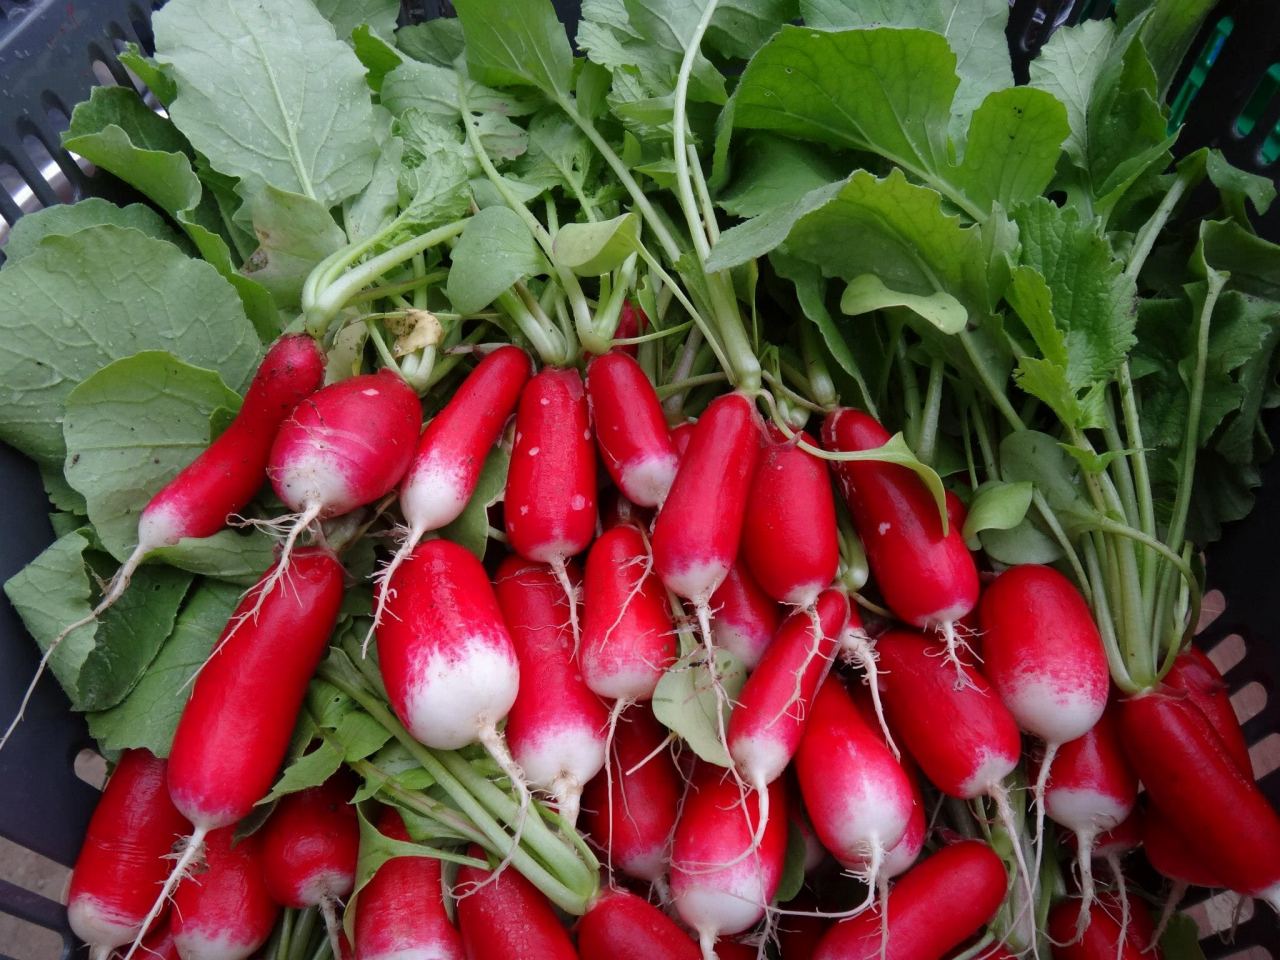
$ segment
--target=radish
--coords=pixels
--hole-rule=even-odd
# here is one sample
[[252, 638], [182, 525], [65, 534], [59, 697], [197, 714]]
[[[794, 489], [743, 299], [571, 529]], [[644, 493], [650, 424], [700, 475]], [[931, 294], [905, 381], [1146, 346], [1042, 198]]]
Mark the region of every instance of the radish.
[[[573, 638], [567, 624], [568, 601], [550, 567], [507, 556], [495, 577], [496, 596], [517, 655], [521, 682], [504, 731], [513, 756], [531, 783], [553, 794], [562, 817], [572, 826], [576, 823], [582, 788], [604, 767], [608, 710], [587, 686], [573, 657]], [[577, 583], [576, 571], [569, 570], [570, 582]]]
[[658, 909], [636, 895], [620, 890], [606, 890], [593, 904], [578, 924], [577, 935], [579, 960], [698, 960], [701, 954], [697, 945], [670, 919]]
[[1006, 874], [1002, 861], [988, 845], [977, 841], [964, 841], [945, 847], [915, 866], [898, 880], [886, 899], [885, 918], [869, 911], [836, 924], [824, 937], [813, 956], [815, 960], [938, 960], [980, 930], [996, 913], [1005, 896]]
[[[775, 815], [768, 820], [762, 832], [756, 829], [767, 809], [762, 793], [742, 796], [738, 783], [723, 769], [700, 762], [686, 793], [675, 832], [671, 862], [671, 891], [677, 914], [697, 933], [704, 957], [713, 958], [716, 937], [737, 934], [751, 927], [764, 916], [781, 880], [786, 848], [787, 821], [781, 783], [768, 786]], [[755, 811], [751, 802], [758, 797]]]
[[[467, 960], [578, 960], [569, 936], [561, 924], [553, 906], [539, 890], [515, 870], [488, 871], [464, 865], [459, 871], [455, 891], [458, 895], [457, 916]], [[483, 860], [485, 855], [479, 846], [473, 845], [468, 852], [471, 857]]]
[[1207, 718], [1212, 729], [1217, 733], [1236, 766], [1244, 776], [1252, 778], [1252, 764], [1247, 743], [1231, 703], [1226, 684], [1216, 667], [1205, 653], [1194, 647], [1190, 647], [1175, 658], [1173, 666], [1163, 680], [1168, 686], [1184, 691]]
[[322, 785], [286, 795], [278, 804], [262, 830], [262, 862], [265, 882], [271, 897], [282, 906], [297, 909], [318, 906], [324, 919], [335, 958], [341, 958], [341, 931], [337, 908], [354, 888], [359, 842], [359, 828], [355, 806], [350, 805], [356, 786], [347, 775], [340, 773], [331, 777]]
[[807, 726], [814, 698], [829, 669], [836, 647], [836, 640], [849, 615], [848, 599], [839, 591], [827, 590], [817, 598], [811, 611], [797, 611], [785, 620], [758, 665], [742, 689], [728, 725], [728, 750], [745, 783], [760, 795], [759, 823], [754, 843], [758, 845], [769, 823], [769, 785], [779, 778], [797, 751]]
[[1108, 709], [1099, 721], [1083, 736], [1065, 743], [1051, 759], [1047, 754], [1041, 766], [1052, 766], [1046, 777], [1043, 768], [1038, 782], [1048, 783], [1042, 799], [1045, 813], [1056, 823], [1072, 831], [1075, 836], [1082, 903], [1080, 915], [1081, 929], [1087, 920], [1094, 893], [1092, 866], [1095, 837], [1118, 827], [1134, 812], [1137, 799], [1137, 779], [1124, 756], [1119, 739], [1114, 709]]
[[635, 704], [621, 713], [612, 742], [607, 773], [597, 775], [588, 785], [584, 794], [585, 833], [606, 853], [607, 863], [628, 875], [657, 885], [665, 875], [669, 849], [677, 818], [681, 788], [680, 775], [665, 745], [670, 737], [646, 704]]
[[1101, 718], [1106, 707], [1110, 683], [1109, 668], [1100, 636], [1084, 598], [1062, 574], [1047, 566], [1027, 564], [1008, 568], [986, 587], [979, 606], [984, 673], [1021, 728], [1045, 741], [1045, 756], [1032, 792], [1036, 809], [1033, 878], [1038, 877], [1043, 840], [1045, 790], [1059, 746], [1084, 736]]
[[[427, 533], [441, 528], [457, 519], [473, 495], [486, 458], [516, 406], [518, 398], [531, 373], [530, 359], [520, 348], [505, 345], [486, 355], [457, 389], [443, 409], [433, 417], [422, 434], [400, 490], [400, 504], [407, 529], [405, 538], [380, 575], [383, 580], [393, 577], [396, 570]], [[370, 634], [382, 618], [388, 593], [380, 590]]]
[[[808, 608], [835, 577], [839, 560], [835, 508], [828, 471], [823, 461], [783, 437], [776, 427], [769, 430], [771, 441], [763, 453], [752, 484], [742, 538], [742, 553], [758, 583], [774, 601]], [[806, 433], [797, 435], [812, 446], [814, 442]]]
[[1119, 716], [1122, 743], [1129, 760], [1155, 806], [1205, 868], [1232, 889], [1262, 899], [1280, 911], [1280, 818], [1250, 777], [1240, 771], [1223, 742], [1198, 706], [1184, 695], [1178, 698], [1161, 689], [1122, 701]]
[[156, 887], [163, 883], [170, 869], [166, 858], [175, 841], [189, 831], [189, 824], [171, 802], [166, 783], [166, 763], [143, 748], [124, 751], [93, 813], [71, 877], [67, 901], [68, 921], [75, 935], [90, 946], [94, 960], [104, 960], [116, 948], [129, 943], [144, 932], [143, 924], [153, 903]]
[[741, 556], [734, 563], [724, 581], [712, 596], [712, 636], [716, 645], [730, 652], [749, 670], [754, 669], [779, 627], [781, 620], [777, 604], [759, 585]]
[[[360, 960], [463, 960], [464, 952], [460, 936], [449, 920], [444, 907], [441, 862], [431, 857], [399, 856], [383, 863], [360, 893], [354, 931], [355, 953]], [[382, 809], [377, 822], [378, 832], [402, 843], [411, 840], [398, 811], [388, 807]]]
[[[208, 661], [199, 673], [178, 724], [168, 760], [167, 781], [172, 802], [194, 827], [141, 928], [146, 929], [164, 908], [172, 891], [201, 853], [210, 832], [236, 824], [267, 793], [284, 759], [309, 682], [327, 646], [343, 597], [343, 568], [327, 548], [307, 547], [295, 552], [287, 581], [277, 577], [283, 556], [240, 603]], [[140, 944], [136, 937], [125, 958], [131, 957]]]
[[1170, 888], [1165, 898], [1156, 927], [1155, 941], [1159, 939], [1191, 886], [1219, 889], [1226, 885], [1210, 870], [1206, 867], [1170, 822], [1158, 809], [1153, 806], [1146, 810], [1141, 823], [1141, 841], [1147, 860], [1158, 873], [1170, 881]]
[[87, 616], [64, 627], [47, 647], [16, 714], [0, 740], [1, 750], [22, 718], [30, 698], [57, 647], [70, 633], [96, 620], [124, 594], [135, 571], [149, 554], [160, 548], [175, 545], [185, 538], [207, 538], [225, 527], [229, 517], [244, 508], [263, 485], [269, 451], [280, 424], [301, 400], [316, 390], [324, 380], [325, 356], [315, 340], [305, 335], [283, 336], [266, 352], [233, 422], [194, 460], [154, 495], [139, 515], [138, 544], [104, 589], [102, 597]]
[[165, 918], [161, 923], [152, 926], [151, 930], [144, 936], [141, 949], [149, 960], [181, 960], [172, 931], [172, 922], [170, 918]]
[[[904, 466], [874, 461], [834, 462], [833, 468], [863, 544], [871, 572], [887, 604], [897, 617], [918, 628], [941, 631], [946, 641], [948, 657], [955, 663], [958, 676], [962, 676], [960, 652], [963, 643], [954, 625], [973, 608], [978, 598], [979, 583], [975, 563], [963, 540], [960, 528], [949, 524], [945, 535], [936, 503], [921, 479]], [[829, 413], [822, 426], [822, 441], [828, 450], [847, 452], [872, 450], [890, 441], [890, 434], [868, 414], [844, 408]]]
[[643, 507], [658, 507], [663, 502], [675, 477], [678, 461], [655, 389], [637, 361], [623, 352], [612, 351], [590, 361], [587, 368], [586, 388], [595, 436], [604, 466], [618, 488], [631, 502]]
[[[263, 876], [260, 839], [256, 834], [236, 840], [234, 827], [228, 826], [211, 832], [204, 843], [206, 867], [199, 875], [185, 878], [174, 893], [171, 925], [174, 941], [182, 960], [245, 960], [268, 940], [280, 909], [269, 894]], [[249, 747], [249, 743], [241, 743], [240, 750]]]
[[[1102, 898], [1086, 908], [1082, 902], [1070, 899], [1061, 901], [1050, 910], [1047, 923], [1048, 936], [1054, 944], [1052, 951], [1055, 960], [1161, 960], [1160, 950], [1147, 947], [1152, 941], [1153, 925], [1140, 899], [1122, 912], [1124, 919], [1118, 923], [1111, 913], [1117, 906], [1107, 898]], [[1076, 933], [1076, 916], [1081, 913], [1085, 914], [1086, 922], [1081, 934]]]
[[696, 422], [692, 420], [686, 420], [670, 428], [669, 435], [678, 459], [682, 459], [688, 448]]
[[[882, 696], [891, 726], [931, 782], [945, 794], [967, 800], [986, 795], [994, 801], [999, 818], [1012, 838], [1018, 836], [1004, 781], [1020, 760], [1021, 742], [1017, 724], [981, 674], [967, 664], [957, 663], [963, 682], [957, 682], [923, 636], [905, 631], [889, 631], [876, 640], [881, 670]], [[1013, 850], [1026, 886], [1028, 902], [1036, 900], [1020, 842], [1013, 842]]]
[[635, 526], [623, 525], [607, 530], [592, 546], [587, 561], [584, 582], [584, 616], [580, 662], [584, 682], [596, 695], [623, 703], [651, 699], [655, 687], [677, 654], [676, 635], [667, 598], [653, 570], [652, 560], [643, 534]]
[[[622, 340], [634, 338], [643, 334], [648, 324], [648, 318], [644, 311], [630, 299], [623, 302], [614, 336], [615, 340]], [[614, 348], [634, 357], [638, 351], [638, 344], [621, 344]]]
[[818, 693], [796, 757], [796, 770], [805, 807], [821, 842], [844, 867], [866, 867], [868, 906], [880, 880], [880, 869], [886, 854], [904, 839], [916, 805], [912, 784], [877, 732], [868, 726], [838, 677], [830, 676]]
[[380, 669], [390, 702], [401, 722], [416, 739], [433, 749], [454, 750], [479, 741], [520, 791], [522, 817], [530, 800], [527, 784], [497, 728], [516, 701], [520, 678], [518, 658], [492, 588], [480, 562], [465, 548], [445, 540], [433, 540], [420, 544], [382, 589], [396, 592], [386, 607], [388, 615], [376, 630]]
[[551, 565], [570, 602], [570, 622], [576, 642], [578, 635], [577, 600], [564, 568], [568, 558], [582, 552], [593, 539], [596, 520], [596, 464], [587, 403], [580, 375], [574, 370], [546, 368], [531, 379], [521, 396], [516, 417], [516, 432], [504, 497], [505, 528], [511, 549], [527, 560]]
[[[862, 669], [869, 695], [865, 702], [872, 711], [885, 742], [896, 760], [902, 761], [902, 756], [886, 721], [880, 690], [878, 659], [873, 641], [866, 631], [856, 605], [850, 603], [850, 615], [839, 637], [839, 653], [847, 662]], [[864, 705], [863, 698], [857, 698], [860, 710]]]

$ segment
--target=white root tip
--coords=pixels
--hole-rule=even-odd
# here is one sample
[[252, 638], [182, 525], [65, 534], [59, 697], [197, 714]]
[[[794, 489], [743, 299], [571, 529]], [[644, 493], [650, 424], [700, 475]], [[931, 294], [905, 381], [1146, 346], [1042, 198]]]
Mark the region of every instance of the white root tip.
[[1034, 892], [1038, 886], [1043, 853], [1045, 820], [1045, 795], [1053, 763], [1060, 746], [1058, 743], [1046, 742], [1044, 756], [1033, 789], [1033, 797], [1032, 801], [1035, 812], [1035, 829], [1033, 846], [1032, 901], [1034, 902]]
[[425, 532], [411, 529], [399, 546], [396, 552], [383, 568], [374, 575], [376, 601], [372, 621], [361, 645], [361, 657], [366, 659], [368, 649], [385, 614], [387, 605], [396, 592], [389, 587], [398, 567], [412, 554]]
[[574, 656], [578, 656], [581, 640], [581, 633], [578, 615], [578, 600], [577, 591], [574, 587], [569, 577], [566, 562], [562, 556], [551, 561], [549, 565], [565, 594], [569, 610], [569, 622], [573, 639]]
[[1089, 923], [1089, 910], [1094, 900], [1096, 891], [1092, 873], [1092, 849], [1095, 835], [1093, 831], [1081, 831], [1076, 834], [1077, 844], [1077, 862], [1081, 895], [1081, 902], [1072, 944], [1081, 941]]
[[209, 830], [198, 826], [186, 840], [177, 856], [175, 863], [152, 907], [140, 925], [140, 931], [121, 960], [131, 960], [141, 945], [143, 938], [157, 918], [164, 910], [180, 882], [204, 852], [204, 840]]
[[[1008, 792], [1003, 783], [996, 783], [989, 789], [988, 794], [995, 802], [999, 821], [1009, 835], [1017, 869], [1022, 876], [1024, 889], [1027, 899], [1025, 910], [1034, 911], [1035, 901], [1035, 884], [1028, 868], [1020, 836], [1009, 800]], [[1033, 935], [1030, 948], [1033, 959], [1039, 959], [1037, 939]], [[1021, 918], [1021, 913], [1013, 920], [1016, 924]]]
[[842, 642], [853, 661], [863, 669], [865, 675], [864, 679], [869, 687], [873, 707], [884, 738], [895, 759], [901, 763], [902, 755], [892, 735], [885, 715], [879, 687], [879, 672], [878, 659], [871, 640], [865, 633], [846, 630], [842, 638]]
[[564, 776], [557, 779], [552, 786], [551, 792], [556, 802], [558, 814], [570, 829], [575, 829], [580, 811], [582, 785], [576, 778], [569, 776]]
[[715, 930], [707, 930], [705, 929], [698, 932], [699, 945], [703, 960], [719, 960], [715, 947], [717, 936]]
[[338, 901], [334, 898], [327, 896], [321, 900], [320, 909], [324, 922], [330, 948], [332, 952], [333, 960], [342, 960], [343, 956], [342, 944], [343, 940], [343, 933], [337, 911]]

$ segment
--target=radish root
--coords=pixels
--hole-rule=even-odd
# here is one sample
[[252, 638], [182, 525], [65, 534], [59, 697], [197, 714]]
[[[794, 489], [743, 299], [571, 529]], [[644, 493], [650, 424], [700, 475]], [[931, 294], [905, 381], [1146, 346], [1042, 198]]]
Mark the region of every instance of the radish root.
[[138, 934], [121, 960], [130, 960], [140, 947], [144, 936], [166, 907], [180, 881], [185, 877], [198, 861], [204, 850], [204, 842], [208, 832], [207, 828], [197, 827], [184, 841], [181, 848], [175, 855], [176, 861], [173, 869], [165, 881], [151, 909], [143, 920]]
[[374, 577], [376, 601], [372, 621], [361, 646], [361, 657], [366, 658], [369, 645], [375, 636], [376, 631], [387, 611], [387, 605], [396, 593], [390, 586], [391, 580], [401, 564], [410, 556], [427, 531], [415, 528], [408, 531], [392, 557]]
[[885, 716], [879, 686], [879, 674], [878, 657], [869, 636], [862, 631], [846, 628], [841, 635], [840, 642], [848, 660], [861, 667], [865, 674], [864, 681], [869, 687], [873, 707], [885, 741], [897, 761], [901, 762], [901, 753], [894, 740]]
[[[1028, 898], [1027, 909], [1034, 911], [1035, 899], [1035, 883], [1029, 871], [1007, 790], [1002, 783], [996, 783], [989, 788], [988, 794], [996, 804], [998, 819], [1009, 835], [1017, 869], [1023, 878], [1024, 890]], [[1032, 956], [1038, 960], [1038, 946], [1033, 936], [1031, 946]]]
[[1032, 900], [1034, 903], [1034, 892], [1038, 884], [1043, 853], [1045, 818], [1045, 796], [1052, 764], [1061, 745], [1053, 742], [1046, 742], [1044, 756], [1033, 789], [1032, 805], [1035, 811], [1035, 822], [1033, 848], [1034, 869], [1032, 875]]

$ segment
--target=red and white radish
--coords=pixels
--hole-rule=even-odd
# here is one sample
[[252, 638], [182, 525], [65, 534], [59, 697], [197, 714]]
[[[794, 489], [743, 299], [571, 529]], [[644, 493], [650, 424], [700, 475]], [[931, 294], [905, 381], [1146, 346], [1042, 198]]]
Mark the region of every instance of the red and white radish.
[[[904, 466], [874, 461], [844, 461], [832, 465], [865, 550], [871, 572], [888, 607], [900, 618], [917, 628], [942, 631], [949, 655], [959, 670], [961, 641], [954, 625], [973, 608], [978, 598], [979, 584], [975, 563], [963, 540], [960, 529], [950, 524], [944, 534], [937, 504], [921, 479]], [[829, 413], [822, 426], [823, 445], [830, 451], [859, 452], [875, 449], [890, 441], [890, 434], [868, 414], [844, 408]]]
[[[1081, 901], [1070, 899], [1060, 901], [1049, 912], [1046, 930], [1051, 941], [1054, 960], [1161, 960], [1161, 952], [1152, 946], [1153, 925], [1145, 907], [1140, 900], [1121, 907], [1105, 897], [1086, 907]], [[1076, 917], [1082, 912], [1086, 920], [1078, 932]], [[1118, 922], [1113, 913], [1120, 913], [1122, 918]]]
[[658, 507], [663, 502], [675, 477], [678, 461], [655, 390], [638, 362], [623, 352], [612, 351], [590, 361], [587, 368], [586, 387], [595, 437], [606, 470], [620, 491], [632, 502], [643, 507]]
[[1050, 567], [1028, 564], [1008, 568], [986, 587], [978, 609], [982, 632], [983, 672], [1021, 728], [1045, 741], [1045, 756], [1032, 792], [1036, 812], [1034, 842], [1035, 854], [1034, 876], [1038, 876], [1043, 840], [1045, 787], [1053, 767], [1053, 758], [1062, 744], [1083, 736], [1100, 720], [1106, 707], [1110, 683], [1109, 669], [1101, 638], [1085, 600], [1067, 578]]
[[678, 459], [682, 459], [688, 448], [696, 422], [692, 420], [688, 420], [678, 423], [670, 428], [669, 435]]
[[267, 889], [262, 868], [260, 838], [254, 834], [236, 841], [234, 827], [228, 826], [211, 832], [204, 843], [206, 868], [198, 876], [186, 877], [174, 892], [171, 927], [175, 944], [182, 960], [246, 960], [269, 938], [279, 912]]
[[841, 591], [827, 590], [817, 598], [811, 611], [798, 610], [786, 619], [758, 665], [741, 690], [727, 727], [729, 753], [743, 781], [759, 794], [760, 809], [756, 843], [764, 833], [769, 820], [769, 792], [765, 788], [780, 777], [799, 747], [811, 714], [814, 697], [829, 670], [839, 634], [849, 615], [849, 602]]
[[886, 916], [867, 911], [833, 926], [814, 952], [814, 960], [938, 960], [977, 932], [996, 914], [1004, 897], [1007, 877], [1003, 863], [990, 847], [978, 841], [964, 841], [945, 847], [915, 866], [899, 879], [887, 897]]
[[[761, 457], [751, 487], [742, 540], [742, 554], [760, 587], [777, 602], [808, 608], [836, 576], [839, 559], [835, 506], [828, 472], [825, 463], [783, 436], [776, 428], [769, 429], [770, 440]], [[796, 436], [813, 446], [814, 440], [802, 432]]]
[[[864, 675], [863, 679], [868, 691], [867, 705], [871, 708], [886, 744], [896, 759], [902, 760], [900, 751], [892, 735], [885, 717], [880, 691], [878, 659], [874, 641], [866, 631], [856, 604], [851, 603], [849, 617], [839, 637], [839, 654], [849, 663], [861, 669]], [[863, 701], [858, 698], [860, 709]]]
[[670, 887], [675, 908], [681, 919], [697, 933], [704, 957], [713, 958], [716, 937], [740, 933], [760, 921], [777, 890], [782, 875], [786, 846], [787, 822], [782, 784], [775, 782], [766, 789], [772, 794], [770, 803], [775, 815], [770, 817], [757, 841], [764, 805], [760, 793], [750, 792], [744, 797], [736, 780], [723, 769], [700, 762], [686, 793], [675, 832], [672, 850]]
[[606, 890], [591, 906], [578, 924], [577, 934], [579, 960], [697, 960], [701, 955], [698, 947], [678, 925], [658, 909], [634, 894], [621, 890]]
[[125, 750], [107, 783], [91, 819], [70, 880], [67, 901], [68, 921], [75, 935], [88, 945], [95, 960], [104, 960], [115, 948], [128, 944], [144, 932], [143, 924], [153, 904], [156, 889], [170, 872], [167, 856], [177, 839], [189, 833], [190, 825], [170, 800], [166, 778], [167, 763], [144, 749]]
[[[570, 825], [576, 824], [582, 788], [604, 767], [608, 711], [599, 698], [587, 687], [573, 655], [574, 641], [568, 625], [568, 600], [552, 569], [509, 555], [500, 566], [495, 579], [495, 593], [517, 655], [520, 677], [518, 693], [506, 720], [505, 737], [514, 757], [531, 784], [549, 792], [556, 799], [560, 813]], [[570, 583], [577, 583], [576, 571], [569, 569]]]
[[1095, 837], [1118, 827], [1133, 813], [1137, 799], [1137, 779], [1124, 756], [1120, 742], [1114, 709], [1108, 709], [1097, 723], [1083, 736], [1063, 744], [1054, 757], [1046, 757], [1043, 764], [1052, 764], [1047, 777], [1042, 774], [1039, 780], [1048, 784], [1043, 796], [1044, 812], [1054, 821], [1075, 834], [1080, 887], [1082, 896], [1081, 923], [1085, 923], [1094, 894], [1092, 871]]
[[[359, 960], [465, 960], [460, 935], [450, 921], [444, 906], [441, 862], [431, 857], [399, 856], [384, 862], [360, 892], [354, 931], [355, 953]], [[376, 826], [383, 835], [402, 842], [410, 842], [410, 836], [399, 813], [389, 806], [380, 813]]]
[[264, 484], [269, 453], [279, 425], [301, 400], [319, 388], [324, 378], [325, 356], [316, 341], [307, 335], [291, 335], [280, 338], [266, 353], [233, 421], [204, 451], [153, 496], [139, 515], [137, 545], [103, 591], [102, 597], [87, 616], [64, 627], [47, 647], [14, 719], [0, 738], [1, 750], [24, 713], [32, 692], [62, 640], [79, 628], [95, 621], [124, 594], [133, 574], [149, 554], [160, 548], [175, 545], [185, 538], [207, 538], [225, 527], [229, 517], [239, 512]]
[[594, 535], [596, 520], [596, 461], [587, 401], [580, 376], [575, 370], [545, 368], [529, 381], [520, 398], [516, 418], [516, 430], [504, 497], [505, 528], [511, 549], [527, 560], [551, 565], [570, 601], [570, 622], [576, 639], [578, 632], [577, 599], [564, 571], [567, 559], [585, 550]]
[[[405, 538], [380, 575], [387, 580], [427, 533], [441, 528], [457, 519], [473, 495], [486, 458], [516, 406], [522, 389], [532, 373], [529, 358], [520, 348], [505, 345], [486, 355], [465, 379], [441, 411], [433, 417], [422, 434], [400, 490], [399, 502], [407, 529]], [[374, 614], [374, 626], [381, 620], [388, 594], [381, 590]]]
[[[167, 781], [172, 802], [194, 827], [142, 926], [145, 930], [164, 908], [171, 892], [202, 852], [209, 832], [236, 824], [267, 793], [284, 759], [309, 682], [327, 646], [343, 597], [343, 568], [328, 549], [308, 546], [295, 552], [287, 581], [277, 576], [283, 557], [243, 599], [198, 676], [178, 724], [168, 760]], [[139, 947], [136, 938], [126, 957]]]
[[296, 909], [318, 906], [325, 921], [335, 959], [341, 957], [341, 931], [337, 907], [354, 889], [359, 843], [359, 827], [355, 807], [350, 804], [356, 787], [347, 775], [340, 773], [329, 778], [324, 784], [287, 795], [278, 803], [261, 832], [263, 873], [268, 891], [274, 900], [283, 906]]
[[676, 657], [677, 650], [675, 630], [666, 594], [653, 570], [652, 560], [643, 533], [632, 525], [621, 525], [604, 532], [589, 551], [584, 578], [584, 620], [579, 658], [584, 682], [598, 696], [623, 703], [650, 699], [659, 680]]
[[1178, 655], [1164, 681], [1166, 685], [1185, 692], [1206, 717], [1211, 727], [1218, 735], [1239, 771], [1247, 777], [1252, 777], [1252, 764], [1247, 743], [1231, 702], [1227, 685], [1211, 659], [1199, 648], [1191, 647]]
[[796, 771], [806, 810], [822, 844], [846, 867], [865, 867], [869, 902], [877, 887], [885, 855], [904, 840], [916, 804], [911, 781], [877, 732], [868, 726], [838, 677], [833, 675], [826, 680], [814, 701], [811, 714], [796, 756]]
[[[994, 693], [986, 679], [973, 668], [958, 661], [951, 669], [922, 636], [906, 631], [889, 631], [877, 639], [883, 699], [890, 725], [929, 780], [945, 794], [965, 800], [987, 795], [994, 801], [999, 818], [1011, 837], [1018, 837], [1004, 779], [1016, 768], [1021, 755], [1021, 740], [1015, 720]], [[1021, 842], [1012, 844], [1030, 903], [1035, 900]], [[962, 673], [962, 682], [956, 682], [955, 670]]]
[[715, 645], [729, 651], [750, 671], [755, 668], [778, 629], [781, 619], [777, 603], [761, 588], [741, 556], [734, 562], [724, 581], [712, 596], [712, 634]]
[[610, 871], [615, 867], [629, 876], [656, 884], [664, 877], [681, 794], [680, 774], [667, 749], [668, 732], [654, 717], [648, 705], [640, 702], [623, 710], [616, 725], [607, 770], [589, 782], [583, 797], [585, 832], [603, 852]]
[[1126, 754], [1152, 802], [1206, 870], [1230, 888], [1265, 901], [1280, 911], [1280, 818], [1250, 777], [1240, 771], [1229, 751], [1200, 708], [1184, 694], [1160, 689], [1122, 701], [1119, 714], [1121, 738]]
[[[455, 892], [458, 896], [457, 910], [458, 922], [467, 960], [578, 960], [575, 950], [550, 901], [517, 871], [509, 869], [493, 872], [466, 865], [459, 870]], [[484, 852], [473, 844], [468, 855], [484, 860]]]

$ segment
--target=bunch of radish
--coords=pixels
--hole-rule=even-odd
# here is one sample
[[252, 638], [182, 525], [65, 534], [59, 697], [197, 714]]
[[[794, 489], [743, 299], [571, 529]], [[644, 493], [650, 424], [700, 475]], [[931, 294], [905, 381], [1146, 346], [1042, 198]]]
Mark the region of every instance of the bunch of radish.
[[[1243, 738], [1212, 662], [1194, 650], [1177, 657], [1163, 684], [1133, 696], [1112, 689], [1104, 643], [1081, 591], [1053, 566], [990, 564], [960, 537], [965, 507], [951, 490], [944, 511], [917, 472], [875, 456], [890, 436], [868, 413], [837, 407], [820, 423], [821, 443], [737, 390], [710, 398], [695, 421], [668, 421], [651, 379], [633, 355], [616, 349], [577, 368], [542, 367], [514, 345], [483, 351], [424, 428], [416, 394], [390, 369], [321, 387], [309, 339], [286, 338], [269, 352], [233, 428], [153, 499], [142, 519], [138, 547], [103, 603], [155, 545], [214, 532], [268, 480], [288, 510], [278, 560], [245, 595], [195, 678], [166, 760], [137, 749], [119, 757], [73, 877], [68, 909], [73, 927], [100, 958], [163, 946], [185, 960], [243, 960], [261, 950], [285, 960], [307, 951], [372, 958], [881, 957], [938, 960], [960, 949], [996, 957], [1048, 950], [1064, 958], [1142, 955], [1158, 932], [1132, 895], [1120, 857], [1142, 841], [1179, 896], [1189, 882], [1224, 887], [1280, 905], [1280, 821], [1252, 781]], [[333, 520], [381, 500], [381, 561], [356, 616], [344, 611], [364, 589], [343, 566], [350, 539], [328, 542]], [[511, 460], [484, 558], [442, 535], [465, 511], [495, 450]], [[871, 579], [855, 593], [844, 575], [838, 495], [864, 549]], [[338, 752], [323, 782], [290, 782], [311, 750]], [[380, 733], [366, 749], [341, 739], [358, 727]], [[1215, 818], [1212, 805], [1225, 796], [1235, 819]], [[334, 702], [358, 720], [324, 721]], [[406, 786], [404, 770], [418, 770], [427, 785]], [[225, 448], [257, 444], [237, 460]]]

